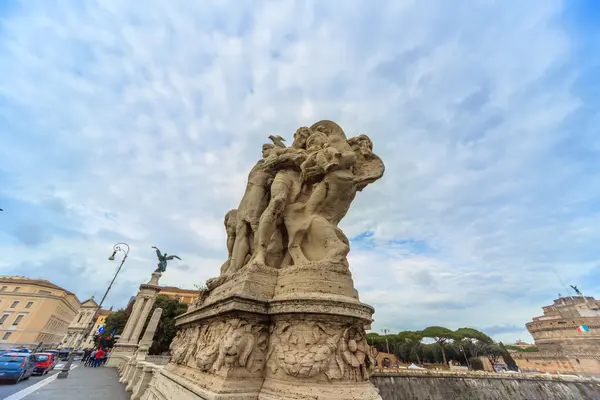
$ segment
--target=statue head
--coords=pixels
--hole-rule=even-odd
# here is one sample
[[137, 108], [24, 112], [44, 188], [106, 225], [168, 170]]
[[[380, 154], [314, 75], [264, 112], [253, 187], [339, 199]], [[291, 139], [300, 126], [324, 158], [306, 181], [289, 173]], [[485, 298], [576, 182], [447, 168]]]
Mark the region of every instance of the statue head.
[[310, 128], [313, 131], [317, 131], [321, 132], [325, 134], [329, 137], [336, 136], [341, 138], [346, 139], [345, 133], [341, 127], [336, 123], [332, 121], [328, 120], [321, 120], [312, 125]]
[[366, 134], [361, 134], [361, 135], [348, 139], [348, 143], [354, 151], [359, 151], [363, 153], [367, 153], [372, 152], [373, 148], [373, 144], [370, 138]]
[[323, 133], [319, 132], [315, 132], [307, 138], [306, 142], [306, 146], [307, 150], [316, 150], [324, 148], [327, 142], [327, 136]]
[[263, 144], [262, 147], [262, 156], [263, 158], [267, 158], [270, 154], [272, 150], [273, 150], [275, 146], [272, 144]]
[[313, 133], [309, 128], [306, 127], [300, 127], [294, 134], [294, 140], [291, 146], [292, 147], [305, 149], [307, 140]]

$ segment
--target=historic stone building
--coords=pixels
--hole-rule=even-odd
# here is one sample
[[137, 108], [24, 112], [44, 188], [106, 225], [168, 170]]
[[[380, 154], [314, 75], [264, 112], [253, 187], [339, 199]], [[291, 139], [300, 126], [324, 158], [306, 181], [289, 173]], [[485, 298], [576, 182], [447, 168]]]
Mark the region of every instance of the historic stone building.
[[[534, 317], [532, 321], [526, 324], [528, 330], [533, 337], [540, 352], [545, 352], [569, 354], [600, 354], [600, 300], [587, 296], [571, 296], [557, 298], [552, 305], [543, 307], [544, 314], [542, 316]], [[583, 325], [589, 327], [589, 332], [580, 332], [577, 328]]]
[[176, 287], [170, 286], [162, 286], [160, 292], [157, 294], [161, 295], [165, 295], [172, 298], [176, 299], [182, 303], [190, 305], [198, 296], [198, 290], [194, 290], [184, 289]]
[[73, 347], [81, 337], [85, 329], [89, 325], [99, 304], [92, 297], [82, 303], [79, 311], [68, 326], [68, 330], [62, 341], [62, 347]]
[[28, 278], [21, 276], [0, 276], [0, 348], [23, 346], [33, 348], [40, 344], [46, 347], [53, 347], [58, 345], [64, 337], [73, 318], [79, 311], [80, 303], [75, 294], [46, 280]]

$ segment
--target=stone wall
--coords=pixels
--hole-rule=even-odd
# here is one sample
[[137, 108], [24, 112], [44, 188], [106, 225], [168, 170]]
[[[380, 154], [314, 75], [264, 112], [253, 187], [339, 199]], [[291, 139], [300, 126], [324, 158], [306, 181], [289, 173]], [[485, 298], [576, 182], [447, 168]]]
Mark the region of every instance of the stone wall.
[[524, 353], [513, 353], [512, 356], [517, 364], [521, 371], [537, 371], [542, 373], [559, 374], [574, 374], [581, 375], [600, 376], [600, 355], [585, 354], [573, 355], [568, 355], [557, 353]]
[[392, 373], [379, 373], [374, 375], [371, 380], [379, 390], [383, 400], [445, 400], [449, 399], [458, 400], [512, 400], [517, 399], [538, 400], [595, 400], [600, 398], [600, 381], [592, 378], [573, 378], [525, 375], [513, 375], [481, 373], [436, 372], [426, 371], [400, 371]]

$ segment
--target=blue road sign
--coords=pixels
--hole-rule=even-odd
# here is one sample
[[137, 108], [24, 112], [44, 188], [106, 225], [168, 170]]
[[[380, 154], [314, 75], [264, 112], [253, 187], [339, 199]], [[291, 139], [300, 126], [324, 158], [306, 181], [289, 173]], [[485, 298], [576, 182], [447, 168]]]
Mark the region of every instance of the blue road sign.
[[102, 326], [98, 328], [98, 333], [100, 333], [100, 334], [104, 332], [105, 331], [105, 327], [103, 326]]

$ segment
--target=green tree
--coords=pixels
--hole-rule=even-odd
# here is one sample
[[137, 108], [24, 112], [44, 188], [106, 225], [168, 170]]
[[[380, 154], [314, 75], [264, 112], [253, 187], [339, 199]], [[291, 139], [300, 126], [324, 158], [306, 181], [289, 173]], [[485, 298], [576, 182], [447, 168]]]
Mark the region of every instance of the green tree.
[[477, 340], [484, 343], [489, 344], [493, 342], [492, 338], [482, 332], [472, 328], [465, 327], [458, 329], [454, 332], [458, 339], [464, 339]]
[[107, 317], [105, 321], [105, 329], [104, 333], [110, 335], [114, 332], [114, 335], [118, 335], [122, 334], [126, 324], [129, 315], [125, 309], [121, 309], [117, 311], [110, 313]]
[[505, 363], [510, 371], [518, 371], [519, 369], [516, 362], [515, 361], [505, 347], [501, 341], [499, 345], [502, 350], [502, 356]]
[[501, 346], [497, 344], [491, 343], [493, 344], [488, 344], [484, 349], [484, 354], [488, 359], [493, 368], [495, 363], [496, 364], [503, 355], [503, 350]]
[[[149, 350], [149, 354], [161, 354], [168, 351], [171, 343], [175, 335], [177, 330], [175, 326], [175, 317], [179, 316], [187, 311], [187, 305], [173, 298], [163, 295], [158, 295], [153, 306], [152, 311], [157, 308], [162, 308], [162, 313], [156, 331], [153, 342]], [[150, 317], [145, 323], [144, 332], [148, 324]]]
[[421, 364], [420, 355], [422, 343], [423, 336], [422, 332], [418, 331], [402, 331], [404, 332], [399, 332], [396, 336], [398, 340], [404, 344], [409, 349], [408, 357], [402, 357], [403, 360], [407, 361], [411, 361], [413, 354], [416, 358], [417, 364]]
[[471, 369], [477, 371], [483, 371], [484, 369], [483, 363], [480, 358], [476, 357], [473, 357], [469, 359], [469, 364], [471, 365]]
[[447, 365], [446, 353], [444, 346], [448, 341], [453, 340], [457, 338], [456, 334], [451, 330], [447, 328], [438, 326], [430, 326], [421, 331], [423, 337], [426, 337], [434, 339], [441, 349], [443, 364]]

